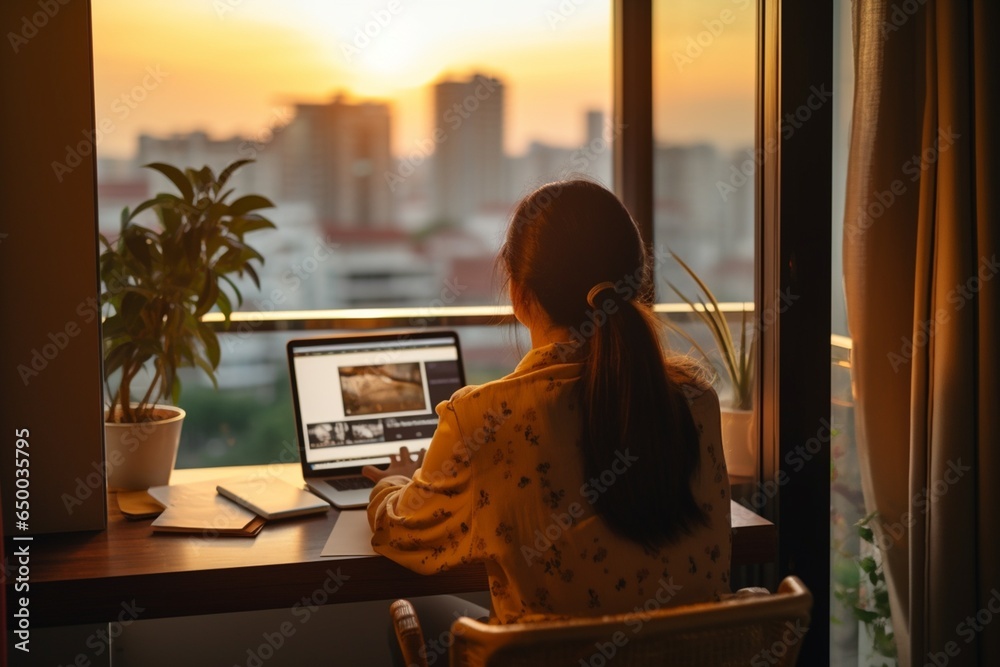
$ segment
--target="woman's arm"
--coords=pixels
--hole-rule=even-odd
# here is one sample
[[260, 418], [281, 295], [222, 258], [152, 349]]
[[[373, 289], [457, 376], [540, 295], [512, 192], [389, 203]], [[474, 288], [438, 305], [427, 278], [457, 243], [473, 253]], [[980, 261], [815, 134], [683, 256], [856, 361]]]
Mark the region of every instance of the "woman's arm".
[[439, 423], [420, 468], [411, 480], [398, 475], [382, 478], [373, 489], [368, 510], [368, 519], [373, 531], [372, 546], [379, 553], [417, 572], [433, 573], [470, 560], [472, 540], [473, 504], [474, 483], [468, 443], [464, 441], [452, 401], [437, 406]]

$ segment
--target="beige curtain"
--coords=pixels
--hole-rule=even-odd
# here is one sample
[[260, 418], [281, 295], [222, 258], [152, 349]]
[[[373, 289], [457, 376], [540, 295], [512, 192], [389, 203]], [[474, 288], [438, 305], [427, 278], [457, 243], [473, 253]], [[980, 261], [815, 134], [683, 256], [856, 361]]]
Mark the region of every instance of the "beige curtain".
[[883, 551], [901, 665], [1000, 665], [1000, 425], [1000, 210], [1000, 144], [998, 140], [1000, 64], [1000, 3], [996, 0], [854, 0], [855, 88], [844, 231], [844, 264], [859, 447], [866, 505], [879, 513], [876, 534]]

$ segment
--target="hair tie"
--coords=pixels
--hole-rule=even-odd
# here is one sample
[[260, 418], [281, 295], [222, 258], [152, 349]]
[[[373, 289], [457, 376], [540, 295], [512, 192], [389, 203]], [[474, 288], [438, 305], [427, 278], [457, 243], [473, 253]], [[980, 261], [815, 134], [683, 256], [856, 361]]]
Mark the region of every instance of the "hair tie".
[[608, 281], [604, 281], [593, 286], [588, 293], [587, 298], [588, 304], [592, 307], [596, 307], [595, 299], [600, 292], [609, 289], [614, 289], [614, 284]]

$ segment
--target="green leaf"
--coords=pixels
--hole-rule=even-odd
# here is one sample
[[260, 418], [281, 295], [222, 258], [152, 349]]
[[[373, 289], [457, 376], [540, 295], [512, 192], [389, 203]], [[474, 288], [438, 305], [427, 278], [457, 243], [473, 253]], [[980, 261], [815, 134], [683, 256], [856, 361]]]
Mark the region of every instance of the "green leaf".
[[124, 237], [126, 246], [136, 260], [148, 271], [151, 267], [152, 263], [150, 249], [145, 235], [133, 233], [127, 233]]
[[[252, 265], [251, 266], [248, 262], [245, 267], [245, 270], [257, 288], [260, 289], [260, 282], [259, 277]], [[240, 303], [242, 303], [242, 299], [240, 299]]]
[[878, 613], [861, 608], [855, 607], [854, 612], [855, 616], [861, 621], [867, 624], [873, 622], [879, 618]]
[[[242, 159], [236, 161], [225, 167], [218, 177], [217, 182], [217, 188], [216, 193], [224, 186], [235, 171], [247, 164], [254, 162], [252, 159]], [[225, 195], [219, 198], [224, 199]]]
[[222, 290], [218, 290], [217, 303], [227, 322], [229, 321], [232, 311], [232, 305], [226, 293]]
[[171, 385], [170, 391], [171, 403], [175, 405], [179, 403], [181, 392], [181, 383], [179, 377], [175, 376]]
[[244, 217], [236, 218], [231, 221], [229, 226], [232, 232], [241, 238], [244, 234], [263, 229], [275, 229], [276, 227], [273, 222], [257, 214], [251, 214]]
[[219, 366], [221, 355], [221, 350], [217, 335], [212, 328], [200, 320], [197, 324], [197, 328], [200, 333], [200, 336], [205, 348], [206, 357], [213, 369]]
[[227, 276], [223, 274], [220, 274], [219, 277], [223, 280], [228, 283], [233, 290], [238, 304], [242, 305], [243, 301], [242, 295], [236, 284]]
[[171, 165], [157, 162], [144, 165], [144, 166], [159, 172], [168, 178], [178, 189], [186, 202], [193, 202], [194, 198], [194, 192], [191, 182], [182, 171]]
[[[121, 405], [131, 394], [144, 403], [162, 399], [177, 401], [180, 390], [179, 367], [199, 367], [216, 384], [215, 373], [221, 357], [218, 335], [200, 318], [216, 306], [225, 316], [228, 327], [234, 303], [242, 304], [242, 295], [230, 275], [247, 273], [260, 287], [253, 260], [263, 262], [263, 255], [243, 241], [246, 234], [275, 226], [271, 221], [251, 211], [274, 205], [269, 199], [256, 194], [238, 198], [234, 210], [221, 201], [232, 193], [232, 189], [221, 192], [234, 171], [249, 161], [241, 160], [226, 167], [217, 179], [209, 167], [181, 169], [162, 163], [150, 163], [147, 167], [164, 175], [176, 188], [178, 192], [160, 192], [132, 208], [124, 207], [121, 213], [122, 230], [114, 242], [101, 235], [100, 276], [105, 285], [100, 301], [105, 317], [102, 334], [107, 389], [114, 405]], [[149, 361], [154, 374], [145, 388], [131, 385]], [[153, 210], [160, 224], [144, 226], [135, 222], [138, 215]], [[117, 393], [111, 385], [111, 373], [121, 382]], [[222, 292], [222, 280], [232, 287], [232, 292]]]
[[252, 211], [264, 208], [270, 208], [275, 205], [265, 197], [257, 195], [246, 195], [237, 199], [229, 205], [229, 213], [233, 218], [242, 216]]
[[208, 191], [215, 180], [214, 173], [207, 165], [198, 170], [188, 170], [192, 177], [193, 182], [195, 183], [199, 192], [203, 192]]
[[214, 389], [218, 390], [218, 382], [213, 367], [204, 359], [199, 355], [195, 355], [193, 359], [195, 365], [202, 369], [212, 382]]
[[210, 310], [214, 306], [217, 299], [217, 294], [219, 290], [218, 285], [211, 271], [206, 268], [203, 288], [197, 300], [194, 315], [195, 318], [199, 318]]

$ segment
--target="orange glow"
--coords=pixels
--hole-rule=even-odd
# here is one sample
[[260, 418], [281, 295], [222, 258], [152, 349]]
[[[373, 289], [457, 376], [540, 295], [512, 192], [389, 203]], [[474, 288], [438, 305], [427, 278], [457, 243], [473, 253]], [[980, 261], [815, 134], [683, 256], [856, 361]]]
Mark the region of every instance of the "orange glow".
[[[168, 3], [138, 3], [127, 0], [93, 0], [96, 120], [110, 119], [115, 129], [101, 138], [103, 155], [131, 156], [139, 133], [165, 134], [203, 129], [214, 137], [257, 136], [289, 116], [288, 107], [295, 102], [323, 102], [340, 91], [355, 100], [387, 101], [393, 108], [393, 152], [401, 155], [433, 131], [430, 84], [449, 75], [465, 77], [476, 71], [498, 77], [505, 83], [506, 105], [505, 143], [508, 154], [521, 153], [533, 139], [566, 146], [579, 145], [584, 135], [584, 112], [596, 108], [610, 115], [612, 88], [611, 16], [609, 0], [561, 4], [519, 0], [491, 3], [445, 2], [421, 3], [393, 0], [341, 3], [315, 1], [173, 0]], [[687, 128], [670, 134], [677, 138], [727, 140], [732, 133], [750, 139], [753, 131], [726, 113], [735, 105], [752, 109], [753, 9], [739, 10], [743, 0], [684, 1], [658, 4], [670, 8], [670, 20], [657, 18], [656, 84], [658, 104], [658, 128]], [[689, 69], [679, 73], [669, 55], [722, 9], [730, 9], [740, 17]], [[139, 91], [149, 66], [165, 74], [156, 87]], [[750, 79], [731, 64], [748, 60]], [[678, 21], [677, 12], [688, 12], [691, 21]], [[563, 5], [573, 11], [562, 15], [557, 8]]]

